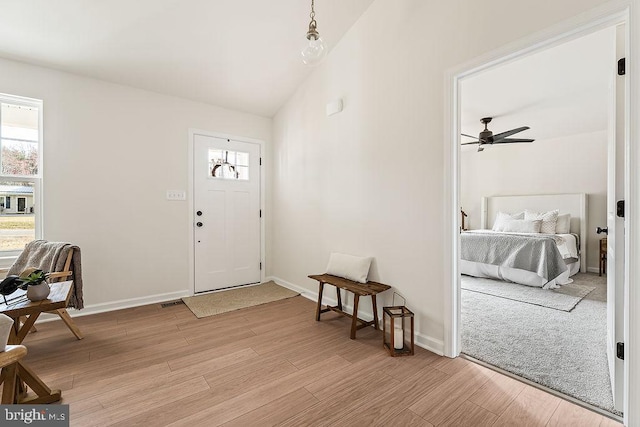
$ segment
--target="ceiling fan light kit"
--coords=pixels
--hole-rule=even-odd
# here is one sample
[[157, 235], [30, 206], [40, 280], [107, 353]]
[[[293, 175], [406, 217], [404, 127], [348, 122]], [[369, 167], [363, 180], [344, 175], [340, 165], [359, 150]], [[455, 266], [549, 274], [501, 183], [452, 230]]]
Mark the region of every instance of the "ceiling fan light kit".
[[[530, 143], [535, 141], [534, 139], [510, 138], [509, 137], [517, 133], [530, 129], [528, 126], [520, 127], [494, 135], [492, 131], [488, 129], [488, 124], [492, 121], [492, 117], [485, 117], [480, 120], [484, 125], [484, 129], [479, 134], [476, 141], [467, 143], [463, 143], [460, 145], [467, 145], [478, 144], [478, 153], [484, 150], [483, 145], [503, 144], [514, 143]], [[477, 137], [465, 134], [460, 134], [463, 136], [475, 139]]]
[[305, 65], [314, 66], [320, 64], [326, 55], [328, 50], [328, 46], [322, 38], [317, 30], [317, 23], [315, 19], [314, 0], [312, 0], [310, 18], [311, 18], [306, 36], [307, 42], [301, 53], [303, 62]]

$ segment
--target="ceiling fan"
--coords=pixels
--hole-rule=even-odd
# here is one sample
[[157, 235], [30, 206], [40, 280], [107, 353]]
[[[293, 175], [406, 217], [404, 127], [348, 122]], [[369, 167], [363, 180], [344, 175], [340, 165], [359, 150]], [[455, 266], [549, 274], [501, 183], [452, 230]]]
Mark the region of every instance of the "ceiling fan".
[[[478, 144], [478, 152], [483, 151], [484, 149], [483, 145], [487, 144], [491, 145], [495, 144], [512, 143], [530, 143], [534, 141], [533, 139], [507, 138], [510, 136], [523, 131], [530, 129], [528, 126], [520, 127], [494, 135], [492, 131], [487, 128], [488, 124], [492, 121], [492, 117], [481, 118], [481, 123], [483, 123], [485, 127], [483, 131], [481, 131], [475, 142], [463, 143], [460, 145], [465, 145]], [[476, 139], [476, 137], [465, 134], [460, 135]]]

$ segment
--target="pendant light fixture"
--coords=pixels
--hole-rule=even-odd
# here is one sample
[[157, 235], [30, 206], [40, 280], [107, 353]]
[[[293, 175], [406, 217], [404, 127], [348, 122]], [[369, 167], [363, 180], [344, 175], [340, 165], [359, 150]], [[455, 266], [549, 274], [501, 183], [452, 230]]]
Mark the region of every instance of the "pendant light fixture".
[[315, 19], [314, 0], [311, 0], [311, 10], [310, 17], [311, 19], [306, 37], [308, 41], [301, 53], [303, 63], [310, 66], [314, 66], [319, 64], [327, 54], [328, 47], [317, 31], [317, 24]]

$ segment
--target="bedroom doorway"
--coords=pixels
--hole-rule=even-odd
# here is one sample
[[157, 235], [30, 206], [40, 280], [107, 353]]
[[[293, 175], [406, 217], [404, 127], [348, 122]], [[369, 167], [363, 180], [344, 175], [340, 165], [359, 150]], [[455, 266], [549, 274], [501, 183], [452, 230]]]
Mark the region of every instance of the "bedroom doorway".
[[[625, 301], [623, 297], [627, 279], [623, 268], [625, 257], [624, 222], [616, 217], [616, 202], [624, 198], [629, 172], [620, 156], [628, 145], [628, 125], [625, 121], [625, 97], [628, 93], [628, 78], [617, 76], [617, 60], [628, 53], [628, 46], [615, 42], [627, 40], [627, 27], [619, 27], [628, 20], [624, 12], [593, 24], [585, 24], [577, 30], [573, 28], [549, 41], [538, 41], [522, 45], [522, 50], [497, 60], [483, 61], [478, 67], [452, 73], [453, 115], [451, 164], [453, 168], [452, 204], [455, 220], [452, 230], [452, 282], [455, 288], [452, 294], [451, 341], [444, 346], [452, 357], [465, 351], [464, 344], [486, 345], [490, 322], [474, 322], [480, 333], [474, 338], [464, 337], [464, 310], [476, 310], [485, 315], [495, 309], [494, 319], [504, 319], [505, 336], [495, 339], [488, 353], [499, 357], [474, 357], [591, 405], [619, 416], [623, 412], [625, 388], [624, 362], [616, 357], [617, 342], [624, 342]], [[481, 201], [482, 197], [501, 195], [564, 195], [586, 193], [588, 202], [583, 216], [573, 214], [567, 234], [578, 234], [573, 223], [584, 221], [587, 231], [580, 243], [589, 255], [578, 276], [574, 276], [575, 287], [594, 288], [584, 295], [579, 295], [575, 306], [556, 311], [574, 314], [576, 330], [559, 331], [541, 328], [539, 339], [547, 340], [554, 354], [582, 332], [579, 323], [592, 319], [597, 306], [602, 354], [593, 355], [589, 352], [577, 363], [566, 355], [566, 371], [587, 372], [596, 368], [607, 375], [603, 383], [611, 394], [605, 404], [600, 397], [587, 396], [579, 382], [563, 387], [570, 382], [561, 376], [556, 383], [536, 380], [535, 375], [522, 375], [527, 368], [512, 359], [514, 344], [523, 340], [527, 326], [518, 331], [509, 320], [517, 317], [516, 310], [541, 324], [564, 320], [566, 314], [551, 315], [536, 307], [544, 307], [545, 301], [527, 302], [527, 308], [515, 310], [513, 300], [539, 297], [525, 289], [534, 296], [514, 296], [509, 289], [500, 289], [502, 306], [491, 305], [487, 296], [496, 292], [486, 283], [475, 284], [472, 290], [460, 277], [462, 267], [458, 261], [462, 248], [458, 222], [463, 210], [466, 226], [472, 229], [493, 228], [496, 212], [491, 215]], [[535, 55], [546, 55], [546, 66], [537, 72], [548, 78], [564, 73], [566, 87], [583, 83], [587, 73], [576, 74], [575, 70], [582, 69], [576, 61], [564, 71], [558, 66], [560, 58], [566, 57], [563, 46], [571, 45], [569, 50], [580, 51], [579, 43], [585, 42], [607, 44], [604, 61], [609, 63], [609, 79], [604, 81], [605, 99], [596, 102], [587, 98], [595, 93], [590, 90], [566, 91], [567, 98], [573, 97], [583, 107], [591, 103], [604, 103], [604, 110], [590, 116], [593, 122], [605, 123], [607, 127], [579, 132], [564, 127], [555, 137], [542, 125], [540, 109], [548, 108], [556, 118], [565, 114], [567, 106], [554, 107], [560, 97], [544, 92], [547, 88], [533, 84], [539, 98], [519, 101], [515, 106], [499, 108], [492, 102], [499, 97], [495, 92], [485, 95], [486, 83], [464, 86], [467, 82], [504, 67], [512, 67], [520, 60], [532, 60]], [[558, 170], [563, 164], [553, 163], [554, 158], [563, 158], [562, 148], [546, 143], [573, 137], [573, 153], [567, 153], [565, 166], [582, 162], [593, 169], [585, 172], [587, 179], [603, 175], [604, 191], [567, 186]], [[607, 242], [608, 277], [597, 276], [601, 236], [595, 234], [595, 227], [606, 228], [618, 235]], [[520, 205], [522, 212], [513, 209], [513, 225], [525, 226], [525, 209], [542, 215], [555, 209], [538, 204], [531, 206]], [[493, 135], [524, 127], [531, 128], [512, 133], [506, 138], [524, 139], [511, 145], [492, 144], [485, 132], [492, 129]], [[465, 99], [476, 96], [477, 111], [469, 110], [477, 116], [477, 128], [469, 128], [470, 120], [465, 121]], [[531, 152], [522, 151], [522, 147], [535, 145], [550, 148], [542, 162]], [[531, 84], [536, 74], [535, 67], [525, 66], [525, 75], [519, 77], [520, 85]], [[473, 192], [464, 187], [465, 173], [474, 178], [476, 187]], [[520, 160], [519, 166], [507, 173], [509, 155]], [[464, 294], [474, 292], [477, 298], [465, 306]], [[579, 122], [579, 117], [573, 109], [573, 118], [564, 124]], [[507, 89], [507, 97], [512, 101], [519, 95]], [[547, 218], [533, 218], [528, 214], [528, 220], [544, 223]], [[528, 185], [521, 190], [513, 188], [518, 181]], [[586, 56], [595, 61], [593, 48], [589, 48]], [[484, 155], [475, 165], [464, 156], [477, 158]], [[503, 279], [504, 271], [496, 271], [494, 279]], [[525, 175], [531, 164], [538, 173]], [[500, 184], [501, 188], [491, 187], [491, 178]], [[482, 271], [478, 276], [491, 277], [491, 272]], [[553, 61], [553, 48], [561, 52]], [[598, 364], [581, 363], [598, 358]], [[527, 229], [517, 229], [510, 232], [531, 232]], [[470, 142], [473, 149], [458, 144]], [[494, 80], [506, 82], [504, 75]], [[507, 360], [497, 360], [502, 355], [508, 355]], [[487, 128], [486, 117], [493, 119]], [[563, 94], [552, 89], [554, 95]]]

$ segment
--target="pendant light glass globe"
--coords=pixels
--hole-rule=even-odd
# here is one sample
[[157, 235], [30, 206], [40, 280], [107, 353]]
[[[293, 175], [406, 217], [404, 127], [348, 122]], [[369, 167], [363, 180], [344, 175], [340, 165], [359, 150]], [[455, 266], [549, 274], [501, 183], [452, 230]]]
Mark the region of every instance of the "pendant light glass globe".
[[317, 23], [315, 19], [315, 1], [311, 0], [311, 9], [309, 27], [306, 35], [307, 43], [301, 52], [302, 60], [305, 65], [312, 66], [318, 65], [324, 58], [327, 54], [328, 50], [328, 46], [320, 36], [319, 32], [317, 30]]
[[302, 57], [302, 60], [305, 65], [314, 66], [319, 64], [323, 60], [327, 53], [328, 49], [327, 45], [321, 37], [316, 38], [310, 37], [307, 42], [301, 53]]

